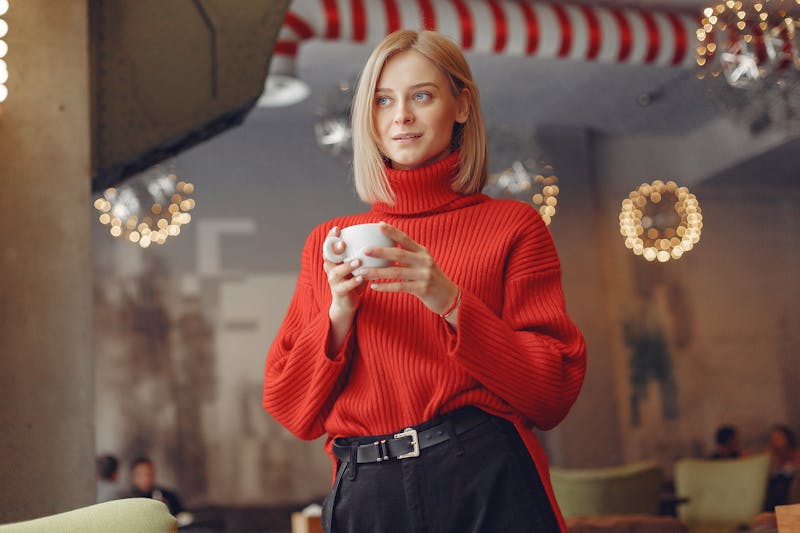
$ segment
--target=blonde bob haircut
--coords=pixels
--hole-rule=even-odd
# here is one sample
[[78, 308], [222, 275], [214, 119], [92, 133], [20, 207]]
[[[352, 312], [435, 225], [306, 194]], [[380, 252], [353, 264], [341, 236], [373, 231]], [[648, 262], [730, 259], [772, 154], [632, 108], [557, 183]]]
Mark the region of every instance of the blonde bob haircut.
[[486, 163], [487, 159], [486, 133], [479, 102], [479, 91], [472, 78], [471, 70], [460, 48], [445, 35], [432, 31], [398, 30], [385, 38], [373, 51], [367, 61], [359, 79], [352, 106], [352, 124], [354, 155], [353, 162], [354, 179], [357, 192], [362, 200], [371, 204], [379, 202], [394, 203], [394, 194], [385, 175], [386, 162], [380, 150], [374, 119], [375, 90], [384, 66], [394, 55], [410, 50], [420, 53], [440, 69], [450, 81], [453, 95], [458, 96], [465, 88], [468, 95], [469, 113], [465, 124], [455, 123], [451, 140], [451, 150], [460, 150], [459, 171], [452, 184], [452, 190], [464, 194], [480, 192], [485, 184], [487, 177]]

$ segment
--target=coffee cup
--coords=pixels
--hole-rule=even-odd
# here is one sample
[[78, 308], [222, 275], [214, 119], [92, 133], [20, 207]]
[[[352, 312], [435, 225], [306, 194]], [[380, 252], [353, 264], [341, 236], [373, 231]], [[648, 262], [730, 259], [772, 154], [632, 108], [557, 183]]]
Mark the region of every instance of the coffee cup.
[[[377, 223], [369, 223], [350, 226], [341, 229], [339, 236], [328, 236], [323, 243], [322, 253], [324, 258], [331, 262], [338, 263], [357, 259], [361, 261], [361, 267], [353, 272], [357, 276], [363, 267], [369, 268], [384, 267], [389, 265], [389, 261], [385, 259], [366, 256], [363, 250], [367, 248], [384, 247], [394, 247], [394, 242], [381, 231], [381, 225]], [[336, 242], [345, 242], [345, 251], [338, 255], [333, 249]]]

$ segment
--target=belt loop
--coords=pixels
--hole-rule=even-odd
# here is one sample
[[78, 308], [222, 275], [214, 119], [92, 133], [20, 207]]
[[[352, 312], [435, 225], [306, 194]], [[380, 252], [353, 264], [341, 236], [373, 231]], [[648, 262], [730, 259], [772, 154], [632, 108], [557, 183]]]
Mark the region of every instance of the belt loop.
[[351, 445], [349, 451], [350, 456], [349, 458], [350, 470], [348, 474], [350, 481], [355, 481], [357, 473], [357, 467], [358, 463], [357, 458], [358, 445]]
[[464, 453], [463, 446], [457, 434], [455, 426], [455, 416], [448, 416], [446, 420], [446, 424], [450, 439], [455, 450], [455, 455], [461, 457]]

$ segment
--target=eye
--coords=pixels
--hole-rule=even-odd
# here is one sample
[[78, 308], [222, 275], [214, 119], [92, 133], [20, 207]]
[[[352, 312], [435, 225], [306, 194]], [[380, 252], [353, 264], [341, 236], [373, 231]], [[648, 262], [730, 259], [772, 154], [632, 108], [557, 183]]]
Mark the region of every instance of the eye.
[[391, 101], [391, 99], [387, 96], [383, 95], [375, 97], [375, 102], [377, 106], [382, 107], [388, 105]]
[[432, 96], [430, 93], [426, 92], [419, 92], [414, 94], [413, 99], [416, 101], [425, 101], [429, 100]]

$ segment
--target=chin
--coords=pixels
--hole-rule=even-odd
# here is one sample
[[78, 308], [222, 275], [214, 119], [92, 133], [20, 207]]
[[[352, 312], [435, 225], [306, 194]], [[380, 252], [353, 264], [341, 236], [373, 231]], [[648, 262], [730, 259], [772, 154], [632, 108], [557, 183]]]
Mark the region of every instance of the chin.
[[427, 165], [442, 159], [448, 155], [449, 155], [449, 151], [441, 153], [426, 154], [420, 157], [408, 155], [401, 155], [395, 159], [390, 156], [390, 160], [392, 161], [393, 167], [401, 166], [411, 169]]

